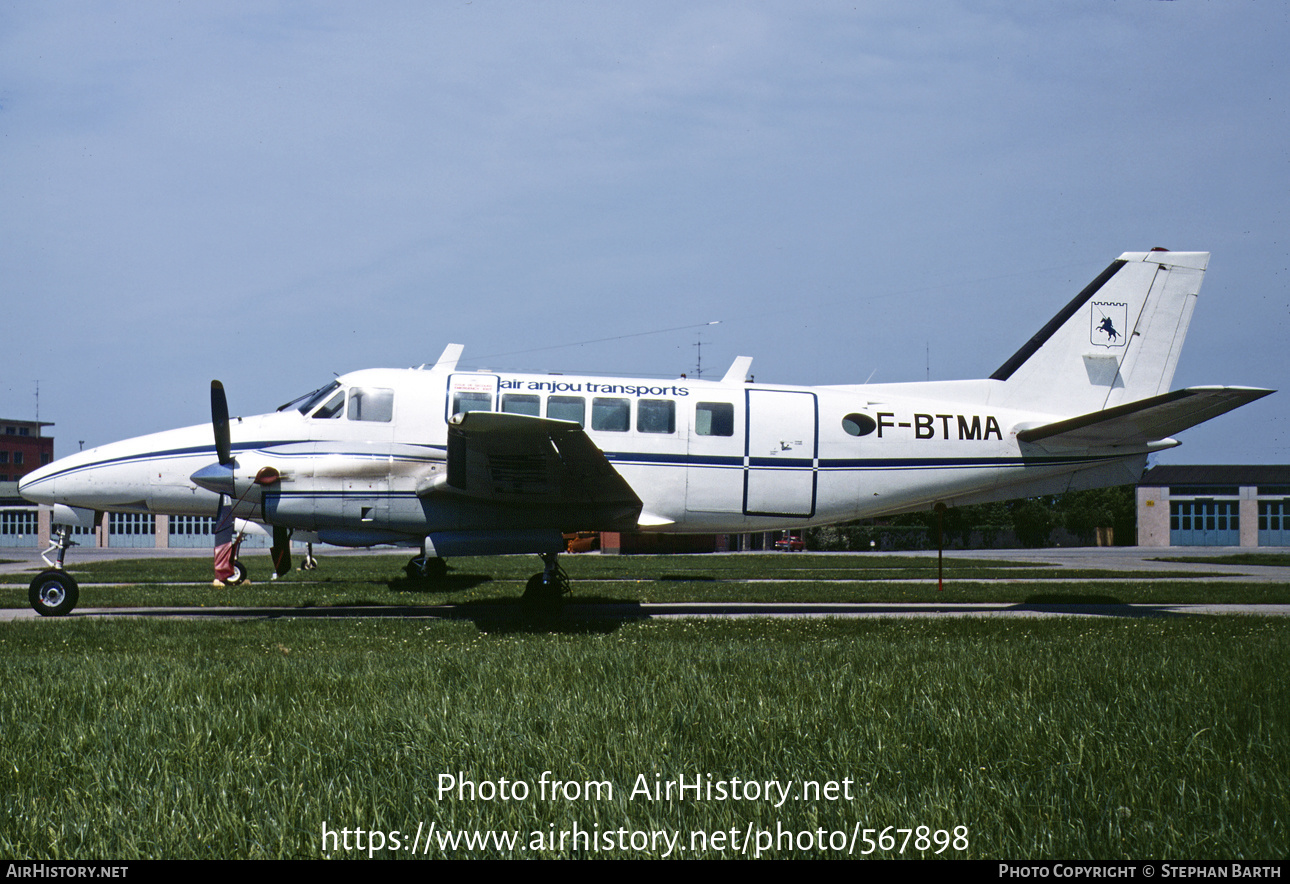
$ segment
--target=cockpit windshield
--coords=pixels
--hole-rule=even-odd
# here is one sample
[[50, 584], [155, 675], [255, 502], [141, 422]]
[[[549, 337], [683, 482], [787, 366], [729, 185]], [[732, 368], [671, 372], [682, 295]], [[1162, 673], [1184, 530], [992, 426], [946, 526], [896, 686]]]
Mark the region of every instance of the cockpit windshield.
[[[394, 390], [388, 388], [370, 387], [359, 387], [343, 388], [338, 380], [323, 387], [289, 402], [277, 409], [280, 413], [294, 407], [301, 413], [315, 419], [347, 419], [351, 421], [392, 422]], [[345, 407], [348, 394], [348, 408]]]
[[279, 407], [276, 411], [281, 412], [294, 407], [302, 414], [307, 414], [330, 394], [340, 386], [339, 381], [334, 381], [316, 390], [298, 397]]

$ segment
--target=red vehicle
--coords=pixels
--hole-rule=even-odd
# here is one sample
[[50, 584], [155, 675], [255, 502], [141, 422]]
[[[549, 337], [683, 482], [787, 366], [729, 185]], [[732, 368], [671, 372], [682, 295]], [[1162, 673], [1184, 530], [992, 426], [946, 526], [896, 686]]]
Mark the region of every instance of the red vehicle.
[[804, 551], [805, 547], [803, 539], [799, 536], [793, 536], [792, 535], [775, 540], [775, 549], [778, 551]]

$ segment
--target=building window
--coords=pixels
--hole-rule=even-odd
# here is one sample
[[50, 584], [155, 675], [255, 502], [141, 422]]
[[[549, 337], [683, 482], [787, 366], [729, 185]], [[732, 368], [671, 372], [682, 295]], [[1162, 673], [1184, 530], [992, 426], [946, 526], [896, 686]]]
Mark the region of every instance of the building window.
[[33, 535], [37, 533], [37, 514], [31, 511], [19, 510], [0, 511], [0, 535], [15, 536]]
[[1281, 500], [1262, 500], [1258, 502], [1258, 532], [1257, 541], [1259, 546], [1290, 546], [1290, 498]]
[[1170, 513], [1171, 545], [1239, 545], [1239, 502], [1234, 500], [1197, 499], [1189, 501], [1174, 501], [1170, 503]]

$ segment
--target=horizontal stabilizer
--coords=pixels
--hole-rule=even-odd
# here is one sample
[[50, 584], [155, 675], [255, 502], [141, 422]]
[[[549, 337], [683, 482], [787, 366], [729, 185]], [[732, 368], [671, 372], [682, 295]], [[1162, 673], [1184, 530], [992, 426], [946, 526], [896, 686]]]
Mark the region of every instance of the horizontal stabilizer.
[[1191, 387], [1105, 409], [1018, 432], [1017, 437], [1022, 443], [1042, 443], [1046, 448], [1094, 448], [1143, 445], [1163, 439], [1274, 392], [1266, 389], [1239, 387]]

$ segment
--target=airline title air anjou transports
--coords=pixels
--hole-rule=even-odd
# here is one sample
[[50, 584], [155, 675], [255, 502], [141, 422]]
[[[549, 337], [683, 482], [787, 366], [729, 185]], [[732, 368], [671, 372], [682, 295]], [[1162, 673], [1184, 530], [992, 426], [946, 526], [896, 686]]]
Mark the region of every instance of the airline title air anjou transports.
[[[19, 484], [25, 498], [54, 506], [55, 524], [85, 523], [95, 510], [221, 517], [216, 578], [229, 581], [235, 572], [228, 553], [233, 516], [272, 526], [275, 560], [281, 570], [292, 535], [347, 546], [399, 544], [421, 547], [409, 568], [429, 576], [444, 573], [444, 556], [524, 553], [541, 554], [545, 567], [528, 582], [531, 595], [557, 598], [569, 589], [556, 558], [571, 531], [706, 533], [798, 528], [866, 517], [1136, 482], [1150, 453], [1174, 446], [1173, 434], [1273, 392], [1244, 386], [1169, 389], [1209, 255], [1155, 250], [1121, 255], [989, 378], [963, 381], [794, 387], [746, 381], [751, 358], [739, 356], [721, 380], [653, 380], [459, 371], [460, 345], [449, 345], [433, 367], [353, 371], [269, 414], [230, 420], [222, 385], [212, 383], [212, 423], [155, 434], [82, 451], [29, 473]], [[76, 604], [77, 585], [60, 567], [41, 572], [31, 585], [32, 604], [43, 614], [64, 614]], [[71, 538], [66, 528], [59, 533], [59, 566]]]

